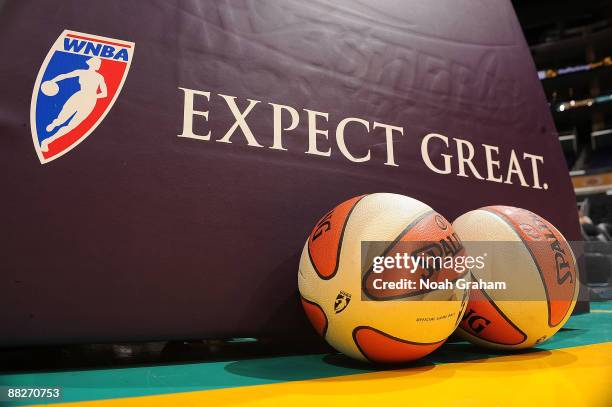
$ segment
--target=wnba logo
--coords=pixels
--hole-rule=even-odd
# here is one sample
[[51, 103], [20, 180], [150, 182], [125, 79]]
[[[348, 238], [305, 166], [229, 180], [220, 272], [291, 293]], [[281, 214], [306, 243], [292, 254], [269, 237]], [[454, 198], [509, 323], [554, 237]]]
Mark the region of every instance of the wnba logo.
[[134, 43], [88, 34], [65, 30], [53, 44], [38, 73], [33, 92], [30, 117], [32, 134], [35, 149], [42, 164], [62, 156], [83, 141], [99, 125], [111, 108], [120, 92], [128, 72], [134, 52]]

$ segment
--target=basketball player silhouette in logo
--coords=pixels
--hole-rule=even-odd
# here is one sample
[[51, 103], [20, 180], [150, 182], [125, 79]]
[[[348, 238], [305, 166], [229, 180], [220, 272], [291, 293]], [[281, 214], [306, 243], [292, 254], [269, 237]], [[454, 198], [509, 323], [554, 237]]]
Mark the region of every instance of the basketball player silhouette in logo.
[[78, 78], [80, 89], [76, 92], [66, 101], [57, 117], [46, 127], [46, 132], [51, 133], [54, 129], [59, 128], [56, 133], [42, 141], [40, 149], [44, 152], [48, 152], [49, 144], [65, 135], [75, 128], [87, 118], [93, 110], [96, 104], [98, 99], [107, 97], [107, 87], [103, 76], [98, 71], [101, 65], [101, 58], [93, 57], [86, 61], [89, 69], [77, 69], [71, 72], [61, 74], [50, 80], [42, 83], [41, 87], [42, 93], [48, 96], [53, 96], [57, 94], [59, 90], [57, 83], [63, 80], [71, 78]]

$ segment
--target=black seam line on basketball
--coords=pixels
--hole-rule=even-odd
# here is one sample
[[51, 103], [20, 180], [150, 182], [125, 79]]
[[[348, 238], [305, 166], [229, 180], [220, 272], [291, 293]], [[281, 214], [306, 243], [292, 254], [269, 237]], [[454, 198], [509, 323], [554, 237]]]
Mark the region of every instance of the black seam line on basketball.
[[[427, 216], [435, 212], [432, 208], [419, 216], [404, 228], [394, 240], [391, 244], [386, 247], [381, 256], [386, 256], [392, 248], [396, 246], [404, 235], [408, 233], [411, 229]], [[384, 299], [380, 299], [376, 297], [371, 296], [365, 288], [367, 279], [373, 270], [373, 264], [364, 274], [361, 281], [362, 287], [362, 291], [370, 300], [379, 301], [384, 301], [388, 299], [392, 299], [403, 298], [403, 296], [387, 297]]]
[[346, 227], [348, 223], [350, 217], [358, 203], [369, 194], [364, 194], [358, 198], [351, 208], [347, 214], [344, 221], [339, 239], [336, 257], [336, 262], [335, 267], [333, 271], [330, 275], [326, 277], [321, 274], [318, 269], [312, 257], [310, 249], [310, 244], [311, 240], [309, 235], [308, 242], [308, 252], [309, 258], [314, 269], [317, 274], [320, 278], [324, 280], [328, 280], [334, 277], [338, 270], [339, 266], [342, 243]]
[[468, 332], [470, 335], [474, 336], [479, 339], [492, 343], [502, 345], [507, 345], [512, 346], [519, 345], [526, 341], [527, 335], [516, 325], [507, 317], [495, 303], [485, 290], [476, 289], [480, 291], [490, 304], [498, 313], [504, 320], [523, 336], [522, 341], [513, 344], [503, 343], [496, 342], [488, 340], [472, 334]]
[[323, 331], [321, 335], [324, 339], [326, 335], [329, 323], [328, 320], [327, 316], [321, 306], [315, 302], [308, 300], [305, 298], [301, 296], [301, 299], [305, 302], [314, 306], [320, 309], [323, 316], [325, 320], [325, 323]]
[[[491, 213], [501, 219], [508, 225], [509, 225], [512, 231], [519, 237], [530, 254], [539, 273], [541, 281], [543, 285], [547, 301], [548, 319], [547, 323], [551, 328], [557, 325], [551, 325], [551, 319], [552, 315], [550, 295], [549, 294], [547, 285], [542, 271], [538, 261], [524, 238], [520, 234], [505, 215], [493, 209], [484, 208], [482, 209], [490, 213]], [[533, 215], [536, 215], [531, 212], [526, 211]]]
[[358, 349], [365, 358], [371, 362], [376, 363], [381, 363], [371, 359], [361, 347], [358, 340], [356, 336], [358, 331], [362, 329], [368, 329], [373, 331], [393, 340], [403, 343], [407, 344], [416, 345], [432, 345], [441, 344], [445, 342], [447, 338], [440, 340], [440, 341], [428, 343], [414, 342], [395, 337], [377, 329], [369, 326], [358, 326], [352, 330], [352, 334], [353, 340]]

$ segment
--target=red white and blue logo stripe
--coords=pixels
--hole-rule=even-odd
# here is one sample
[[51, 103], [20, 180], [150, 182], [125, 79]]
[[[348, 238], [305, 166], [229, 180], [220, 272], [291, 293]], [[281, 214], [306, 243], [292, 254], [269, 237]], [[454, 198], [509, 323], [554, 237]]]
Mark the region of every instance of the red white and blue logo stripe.
[[54, 43], [41, 66], [34, 87], [31, 105], [31, 129], [35, 149], [42, 164], [60, 157], [75, 147], [89, 136], [109, 112], [119, 94], [127, 76], [133, 56], [135, 44], [131, 42], [65, 30]]

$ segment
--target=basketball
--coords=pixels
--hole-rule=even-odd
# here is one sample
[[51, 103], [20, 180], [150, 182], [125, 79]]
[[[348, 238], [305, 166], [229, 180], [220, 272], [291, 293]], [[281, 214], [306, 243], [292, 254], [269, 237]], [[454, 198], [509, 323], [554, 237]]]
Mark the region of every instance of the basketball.
[[[387, 193], [377, 193], [352, 198], [336, 206], [318, 221], [307, 240], [302, 252], [298, 276], [299, 289], [304, 310], [317, 332], [337, 350], [355, 359], [380, 363], [397, 363], [415, 360], [428, 354], [440, 346], [456, 328], [467, 303], [467, 289], [454, 289], [446, 290], [408, 288], [401, 285], [403, 281], [425, 279], [439, 281], [461, 277], [454, 269], [442, 268], [436, 270], [419, 268], [413, 273], [392, 268], [381, 273], [373, 272], [373, 262], [382, 255], [392, 258], [402, 252], [416, 253], [430, 251], [451, 256], [463, 254], [463, 249], [450, 223], [426, 204], [405, 196]], [[384, 290], [379, 287], [387, 282]]]
[[48, 81], [46, 81], [42, 83], [41, 88], [42, 93], [47, 96], [55, 96], [59, 91], [59, 87], [56, 82]]
[[504, 280], [507, 284], [507, 290], [472, 289], [466, 312], [457, 332], [466, 339], [476, 344], [497, 349], [518, 349], [531, 347], [550, 339], [568, 320], [576, 303], [579, 286], [577, 282], [577, 266], [571, 247], [561, 233], [547, 220], [527, 210], [508, 206], [490, 206], [469, 212], [456, 219], [453, 225], [469, 252], [472, 245], [488, 245], [490, 257], [482, 270], [472, 270], [473, 279]]

